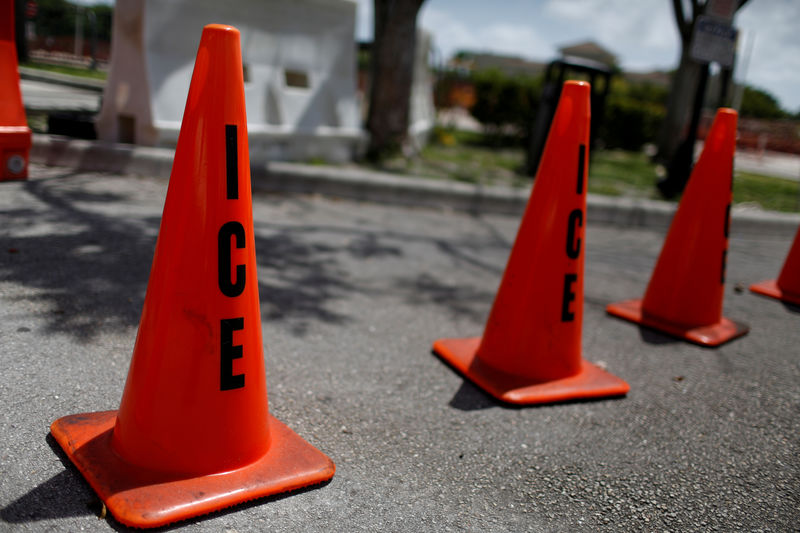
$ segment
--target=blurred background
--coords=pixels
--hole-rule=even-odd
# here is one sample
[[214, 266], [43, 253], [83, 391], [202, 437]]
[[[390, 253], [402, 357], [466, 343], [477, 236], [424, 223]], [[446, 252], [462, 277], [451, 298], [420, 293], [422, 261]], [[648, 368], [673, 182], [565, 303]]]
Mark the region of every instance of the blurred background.
[[[728, 106], [740, 111], [735, 202], [763, 209], [797, 211], [800, 200], [800, 32], [795, 31], [800, 15], [800, 3], [792, 0], [560, 0], [507, 0], [497, 3], [457, 0], [357, 0], [354, 41], [359, 113], [369, 140], [365, 149], [354, 156], [356, 162], [392, 172], [485, 184], [524, 185], [534, 174], [561, 85], [564, 79], [582, 79], [593, 83], [591, 192], [611, 195], [674, 198], [679, 195], [717, 107]], [[114, 1], [15, 0], [19, 66], [105, 81], [111, 60]], [[423, 45], [432, 107], [414, 115], [410, 92], [394, 90], [399, 86], [412, 85], [413, 55]], [[29, 109], [32, 128], [47, 132], [48, 122], [39, 117]], [[93, 136], [90, 128], [78, 136]]]

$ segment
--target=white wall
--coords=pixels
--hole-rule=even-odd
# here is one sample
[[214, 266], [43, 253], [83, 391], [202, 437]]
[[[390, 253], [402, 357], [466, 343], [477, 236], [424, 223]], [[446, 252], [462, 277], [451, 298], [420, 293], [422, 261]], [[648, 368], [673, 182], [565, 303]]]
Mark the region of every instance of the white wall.
[[97, 125], [99, 138], [115, 142], [128, 141], [148, 145], [175, 145], [177, 139], [198, 45], [203, 26], [210, 23], [231, 24], [240, 30], [243, 61], [246, 73], [245, 90], [251, 159], [300, 159], [319, 158], [333, 161], [348, 161], [363, 146], [365, 136], [360, 127], [356, 88], [354, 29], [356, 3], [350, 0], [230, 0], [223, 2], [211, 0], [117, 0], [115, 8], [111, 68]]

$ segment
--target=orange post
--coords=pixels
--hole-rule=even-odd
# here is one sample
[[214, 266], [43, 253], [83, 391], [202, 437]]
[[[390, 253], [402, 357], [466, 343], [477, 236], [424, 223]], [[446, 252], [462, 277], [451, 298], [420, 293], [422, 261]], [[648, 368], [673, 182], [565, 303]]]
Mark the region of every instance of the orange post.
[[785, 302], [800, 306], [800, 229], [798, 229], [791, 248], [780, 273], [777, 279], [764, 281], [751, 285], [750, 290], [755, 293], [781, 300]]
[[31, 146], [31, 131], [28, 127], [21, 94], [14, 29], [14, 1], [8, 0], [0, 3], [0, 181], [27, 178], [28, 172], [29, 151]]
[[590, 117], [590, 88], [587, 83], [568, 81], [564, 86], [529, 200], [482, 338], [440, 339], [432, 345], [435, 353], [495, 398], [514, 404], [550, 403], [574, 399], [625, 395], [629, 389], [628, 383], [583, 360], [581, 353], [586, 195]]
[[241, 502], [326, 481], [333, 476], [335, 467], [331, 460], [268, 413], [253, 228], [249, 163], [239, 30], [230, 26], [210, 25], [204, 28], [192, 77], [136, 343], [119, 410], [75, 415], [55, 420], [50, 431], [113, 514], [123, 524], [138, 527], [154, 527], [224, 508]]
[[718, 110], [700, 157], [694, 168], [673, 220], [643, 300], [629, 300], [608, 305], [606, 310], [610, 314], [703, 346], [716, 346], [745, 334], [749, 331], [749, 327], [722, 316], [722, 311], [732, 195], [733, 163], [736, 136], [737, 114], [735, 110], [723, 108]]

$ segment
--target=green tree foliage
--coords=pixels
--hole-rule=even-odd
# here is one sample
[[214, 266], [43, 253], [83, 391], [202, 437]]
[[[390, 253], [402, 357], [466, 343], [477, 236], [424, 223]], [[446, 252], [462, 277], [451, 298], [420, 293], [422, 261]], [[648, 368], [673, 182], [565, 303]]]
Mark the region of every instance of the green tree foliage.
[[541, 76], [511, 76], [495, 69], [473, 72], [472, 79], [476, 97], [476, 102], [470, 113], [479, 121], [499, 136], [502, 130], [509, 127], [515, 132], [520, 141], [524, 141], [538, 106], [541, 93], [542, 81]]
[[666, 104], [668, 96], [668, 88], [663, 86], [648, 82], [632, 83], [617, 77], [612, 83], [611, 90], [606, 104], [605, 115], [599, 136], [607, 147], [631, 150], [640, 150], [643, 144], [655, 141], [666, 113]]
[[769, 119], [775, 119], [786, 118], [790, 115], [781, 108], [779, 102], [775, 97], [766, 91], [754, 87], [746, 86], [743, 92], [740, 113], [741, 117]]
[[[489, 133], [494, 133], [495, 140], [505, 140], [504, 144], [527, 144], [529, 131], [538, 109], [543, 81], [542, 77], [508, 76], [497, 69], [475, 72], [472, 76], [477, 102], [471, 110], [472, 115], [486, 127]], [[637, 151], [646, 143], [655, 141], [665, 115], [665, 107], [668, 95], [668, 88], [654, 83], [645, 82], [631, 83], [617, 75], [612, 83], [599, 136], [604, 145], [610, 148], [620, 148]]]
[[[65, 0], [37, 0], [38, 11], [35, 20], [36, 30], [39, 35], [55, 37], [74, 35], [76, 18], [79, 10], [77, 6]], [[84, 18], [84, 31], [87, 38], [91, 29], [88, 17], [88, 11], [94, 11], [96, 18], [98, 39], [102, 41], [110, 41], [113, 9], [110, 5], [99, 5], [89, 6], [82, 9], [81, 13]]]
[[76, 6], [64, 0], [37, 0], [38, 9], [35, 19], [36, 30], [38, 35], [55, 36], [67, 36], [75, 33], [75, 24]]

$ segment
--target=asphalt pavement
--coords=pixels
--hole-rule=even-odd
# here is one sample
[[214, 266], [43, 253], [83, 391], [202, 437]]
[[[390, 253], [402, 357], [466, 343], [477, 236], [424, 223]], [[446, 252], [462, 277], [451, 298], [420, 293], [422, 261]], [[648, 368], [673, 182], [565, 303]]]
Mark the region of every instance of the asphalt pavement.
[[[617, 218], [588, 217], [583, 339], [584, 357], [630, 382], [627, 398], [516, 409], [494, 402], [431, 354], [431, 343], [439, 337], [480, 335], [516, 232], [519, 214], [498, 209], [459, 209], [445, 204], [417, 207], [353, 200], [357, 195], [313, 194], [257, 185], [254, 201], [254, 221], [270, 412], [332, 458], [338, 467], [331, 483], [300, 493], [257, 501], [172, 526], [189, 531], [792, 531], [800, 521], [800, 417], [800, 310], [747, 292], [747, 284], [776, 276], [791, 244], [795, 219], [775, 216], [772, 224], [733, 224], [725, 294], [725, 316], [751, 324], [750, 334], [717, 349], [699, 348], [606, 316], [605, 303], [642, 295], [664, 238], [664, 224], [643, 224], [636, 208]], [[33, 164], [29, 181], [0, 183], [0, 525], [7, 531], [89, 531], [126, 530], [110, 517], [100, 519], [97, 498], [47, 434], [51, 421], [68, 414], [118, 407], [135, 338], [167, 184], [163, 177], [94, 172]]]

